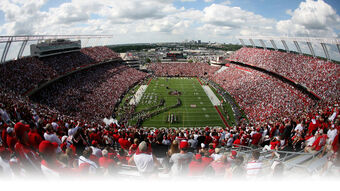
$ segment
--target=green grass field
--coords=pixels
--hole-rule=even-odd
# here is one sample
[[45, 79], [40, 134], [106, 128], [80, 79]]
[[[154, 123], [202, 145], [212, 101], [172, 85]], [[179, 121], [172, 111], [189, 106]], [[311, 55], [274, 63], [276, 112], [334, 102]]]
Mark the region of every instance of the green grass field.
[[[161, 99], [165, 99], [165, 104], [163, 107], [171, 106], [176, 104], [178, 98], [182, 101], [182, 105], [159, 114], [144, 121], [142, 125], [145, 127], [193, 127], [216, 126], [224, 127], [225, 125], [200, 84], [196, 78], [153, 78], [143, 95], [136, 109], [137, 112], [159, 104]], [[176, 117], [176, 121], [169, 123], [167, 120], [172, 113]], [[169, 92], [178, 90], [182, 95], [169, 95]], [[225, 119], [233, 120], [233, 117], [228, 117], [224, 114]], [[131, 125], [137, 121], [131, 120]], [[227, 120], [229, 124], [234, 122]], [[221, 109], [219, 110], [223, 113]]]

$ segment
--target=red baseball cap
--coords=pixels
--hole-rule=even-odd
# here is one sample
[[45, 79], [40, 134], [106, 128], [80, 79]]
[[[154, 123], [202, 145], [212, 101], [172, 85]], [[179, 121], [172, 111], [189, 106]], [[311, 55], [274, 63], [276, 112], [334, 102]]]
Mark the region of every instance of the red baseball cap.
[[93, 140], [92, 142], [92, 146], [93, 144], [94, 146], [98, 144], [99, 143], [95, 140]]
[[231, 151], [232, 156], [236, 156], [237, 154], [237, 152], [233, 150], [234, 151]]
[[180, 149], [187, 148], [188, 146], [188, 142], [186, 141], [182, 141], [180, 144]]

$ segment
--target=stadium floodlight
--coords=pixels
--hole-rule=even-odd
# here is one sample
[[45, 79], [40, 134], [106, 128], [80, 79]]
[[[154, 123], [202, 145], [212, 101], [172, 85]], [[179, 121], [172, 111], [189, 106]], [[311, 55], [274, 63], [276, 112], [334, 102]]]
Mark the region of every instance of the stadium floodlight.
[[[336, 45], [340, 55], [340, 39], [338, 38], [332, 38], [312, 37], [285, 37], [265, 36], [237, 36], [236, 38], [243, 42], [243, 39], [256, 39], [260, 41], [266, 40], [270, 41], [274, 49], [277, 50], [277, 47], [274, 41], [274, 40], [281, 41], [286, 51], [286, 52], [290, 52], [289, 47], [288, 47], [286, 42], [293, 42], [295, 45], [299, 54], [303, 54], [302, 53], [299, 43], [303, 42], [307, 43], [312, 56], [315, 57], [315, 52], [313, 48], [312, 44], [320, 44], [327, 59], [330, 60], [330, 57], [329, 52], [326, 45], [328, 44], [332, 45]], [[262, 47], [266, 48], [264, 44], [261, 43]], [[253, 45], [254, 47], [254, 45], [251, 41], [251, 45]]]
[[21, 58], [26, 46], [29, 40], [30, 41], [39, 41], [39, 42], [44, 40], [53, 39], [57, 40], [58, 39], [94, 39], [113, 38], [113, 35], [19, 35], [15, 36], [0, 36], [0, 43], [6, 43], [2, 55], [0, 62], [0, 64], [4, 63], [6, 60], [6, 58], [12, 42], [22, 42], [21, 46], [18, 53], [17, 58]]

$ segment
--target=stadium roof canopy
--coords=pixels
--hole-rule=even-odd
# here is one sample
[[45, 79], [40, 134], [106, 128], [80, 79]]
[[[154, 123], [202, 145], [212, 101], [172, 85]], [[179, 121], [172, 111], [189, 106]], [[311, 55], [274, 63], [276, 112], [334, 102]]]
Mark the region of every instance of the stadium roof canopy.
[[286, 51], [286, 52], [290, 52], [291, 51], [288, 46], [286, 42], [293, 42], [295, 46], [297, 51], [301, 54], [303, 53], [300, 46], [301, 43], [306, 43], [310, 52], [310, 54], [314, 57], [316, 56], [315, 51], [313, 47], [313, 44], [320, 44], [324, 53], [325, 57], [329, 60], [331, 59], [326, 44], [331, 45], [336, 45], [339, 55], [340, 53], [340, 39], [336, 38], [326, 38], [304, 37], [285, 37], [265, 36], [239, 36], [235, 37], [238, 38], [243, 46], [247, 46], [244, 40], [249, 40], [250, 44], [254, 47], [256, 46], [254, 42], [254, 40], [258, 40], [259, 41], [261, 46], [265, 49], [267, 48], [266, 43], [265, 45], [264, 40], [269, 41], [274, 49], [278, 50], [277, 45], [274, 41], [281, 41], [282, 44]]
[[5, 43], [5, 46], [1, 57], [0, 64], [4, 63], [6, 60], [7, 55], [12, 42], [21, 42], [21, 46], [18, 53], [17, 58], [21, 58], [26, 46], [28, 41], [39, 41], [37, 42], [44, 40], [53, 39], [57, 40], [58, 39], [94, 39], [107, 38], [111, 38], [114, 36], [110, 35], [21, 35], [17, 36], [0, 36], [0, 43]]

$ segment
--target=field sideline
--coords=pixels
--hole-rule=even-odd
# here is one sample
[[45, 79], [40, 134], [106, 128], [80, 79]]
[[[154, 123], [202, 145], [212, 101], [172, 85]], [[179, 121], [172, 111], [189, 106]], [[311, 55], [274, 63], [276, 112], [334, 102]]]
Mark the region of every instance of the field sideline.
[[[154, 106], [160, 103], [161, 99], [165, 99], [165, 103], [164, 107], [175, 105], [179, 97], [183, 105], [169, 110], [144, 121], [143, 126], [146, 127], [193, 127], [216, 126], [226, 127], [219, 114], [204, 91], [197, 78], [161, 78], [154, 78], [150, 81], [148, 81], [148, 86], [141, 99], [136, 109], [137, 112]], [[168, 93], [172, 92], [176, 94], [176, 90], [180, 95], [171, 95]], [[131, 125], [137, 121], [130, 121]], [[172, 124], [167, 120], [172, 119]], [[223, 114], [225, 119], [227, 117]]]

